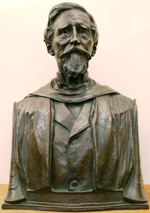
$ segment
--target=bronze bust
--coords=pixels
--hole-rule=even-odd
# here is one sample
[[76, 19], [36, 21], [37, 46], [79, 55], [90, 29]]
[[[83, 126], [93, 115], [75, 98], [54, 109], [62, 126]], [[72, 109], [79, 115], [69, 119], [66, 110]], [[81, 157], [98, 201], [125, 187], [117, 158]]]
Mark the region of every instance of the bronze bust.
[[56, 58], [58, 68], [57, 77], [45, 86], [27, 96], [22, 100], [14, 104], [12, 153], [10, 177], [9, 189], [3, 205], [3, 209], [32, 209], [62, 211], [87, 211], [102, 210], [125, 209], [148, 209], [147, 197], [144, 190], [140, 164], [138, 131], [136, 102], [114, 90], [107, 86], [100, 85], [88, 76], [88, 64], [90, 59], [95, 55], [98, 42], [98, 32], [96, 24], [93, 17], [81, 6], [73, 3], [62, 3], [52, 8], [49, 15], [47, 27], [44, 34], [44, 39], [49, 53]]

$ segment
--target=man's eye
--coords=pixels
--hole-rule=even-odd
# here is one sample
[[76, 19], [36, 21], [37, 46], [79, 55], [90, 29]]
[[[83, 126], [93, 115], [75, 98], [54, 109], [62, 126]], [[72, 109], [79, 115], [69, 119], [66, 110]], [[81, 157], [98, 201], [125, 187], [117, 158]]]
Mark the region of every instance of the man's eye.
[[84, 34], [86, 34], [85, 30], [80, 30], [79, 33]]
[[85, 37], [85, 38], [89, 36], [89, 34], [88, 30], [82, 29], [80, 29], [78, 33], [83, 37]]
[[70, 30], [68, 29], [65, 29], [61, 30], [59, 34], [63, 36], [67, 36], [71, 34]]
[[68, 30], [64, 30], [63, 32], [62, 30], [62, 34], [67, 34], [68, 32]]

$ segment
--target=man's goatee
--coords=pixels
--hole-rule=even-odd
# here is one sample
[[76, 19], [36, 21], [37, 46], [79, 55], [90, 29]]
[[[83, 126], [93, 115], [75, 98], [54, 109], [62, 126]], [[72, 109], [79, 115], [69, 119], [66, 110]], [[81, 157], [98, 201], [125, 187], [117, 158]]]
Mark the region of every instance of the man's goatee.
[[66, 54], [64, 58], [61, 59], [62, 64], [62, 68], [65, 73], [68, 77], [72, 77], [76, 78], [79, 74], [84, 75], [87, 71], [88, 65], [88, 61], [89, 61], [86, 56], [82, 54], [79, 52], [73, 52], [69, 54]]

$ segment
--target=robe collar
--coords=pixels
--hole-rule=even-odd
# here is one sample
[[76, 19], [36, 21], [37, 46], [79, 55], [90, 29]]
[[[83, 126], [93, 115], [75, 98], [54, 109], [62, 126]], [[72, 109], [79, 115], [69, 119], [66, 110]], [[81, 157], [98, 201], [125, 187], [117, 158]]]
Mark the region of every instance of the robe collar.
[[65, 103], [78, 103], [95, 98], [99, 96], [110, 94], [118, 94], [120, 93], [116, 91], [108, 86], [104, 86], [97, 83], [92, 79], [88, 77], [88, 72], [87, 74], [83, 86], [78, 89], [75, 90], [63, 87], [60, 86], [61, 82], [62, 81], [57, 81], [60, 80], [60, 76], [58, 79], [57, 78], [52, 79], [52, 81], [34, 92], [29, 94], [27, 97], [37, 96], [42, 97], [48, 98], [54, 100]]

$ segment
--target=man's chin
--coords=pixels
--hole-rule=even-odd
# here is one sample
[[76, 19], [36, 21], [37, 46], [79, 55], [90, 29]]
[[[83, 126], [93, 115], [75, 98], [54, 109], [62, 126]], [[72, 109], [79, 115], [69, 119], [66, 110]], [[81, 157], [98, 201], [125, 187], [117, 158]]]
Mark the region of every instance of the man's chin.
[[70, 78], [75, 78], [75, 79], [79, 77], [80, 75], [80, 77], [84, 76], [87, 71], [87, 69], [85, 69], [82, 71], [78, 70], [80, 71], [76, 70], [72, 71], [72, 69], [70, 72], [70, 69], [66, 67], [65, 66], [64, 73]]

